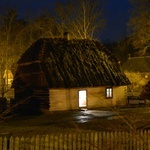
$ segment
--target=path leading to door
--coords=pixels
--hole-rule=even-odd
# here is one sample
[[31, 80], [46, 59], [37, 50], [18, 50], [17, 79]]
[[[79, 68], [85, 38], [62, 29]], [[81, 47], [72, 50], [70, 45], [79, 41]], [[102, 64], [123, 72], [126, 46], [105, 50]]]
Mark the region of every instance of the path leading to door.
[[86, 110], [82, 110], [79, 114], [74, 117], [76, 121], [74, 122], [83, 123], [88, 122], [93, 119], [102, 118], [109, 118], [116, 115], [115, 113], [111, 111], [107, 111], [93, 110], [88, 110], [84, 109]]

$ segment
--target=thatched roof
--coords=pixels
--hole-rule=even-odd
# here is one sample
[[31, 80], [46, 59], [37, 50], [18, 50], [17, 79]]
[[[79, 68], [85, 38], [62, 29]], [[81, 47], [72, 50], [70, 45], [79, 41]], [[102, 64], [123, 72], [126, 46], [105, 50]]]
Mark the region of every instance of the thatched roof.
[[129, 57], [125, 63], [124, 63], [122, 67], [124, 71], [133, 72], [146, 73], [150, 73], [150, 56], [145, 56], [141, 57]]
[[40, 77], [42, 78], [42, 80], [47, 82], [41, 86], [47, 86], [50, 88], [59, 88], [82, 87], [89, 87], [104, 86], [106, 85], [111, 86], [115, 86], [126, 85], [130, 83], [124, 74], [120, 69], [117, 59], [99, 42], [96, 40], [79, 39], [73, 40], [61, 39], [43, 38], [33, 43], [31, 47], [23, 54], [18, 62], [18, 67], [15, 80], [18, 81], [13, 83], [20, 84], [21, 77], [24, 73], [26, 76], [26, 81], [22, 82], [31, 82], [27, 84], [29, 84], [32, 86], [40, 86], [40, 80], [35, 79]]

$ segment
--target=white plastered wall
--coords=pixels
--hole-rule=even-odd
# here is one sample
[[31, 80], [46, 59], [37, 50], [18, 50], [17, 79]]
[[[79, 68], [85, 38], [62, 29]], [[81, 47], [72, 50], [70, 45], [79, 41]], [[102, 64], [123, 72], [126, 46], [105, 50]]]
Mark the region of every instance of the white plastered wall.
[[87, 108], [90, 109], [90, 108], [107, 107], [119, 105], [126, 105], [127, 103], [127, 86], [121, 86], [117, 87], [113, 87], [113, 98], [111, 99], [106, 99], [105, 96], [105, 88], [107, 87], [82, 88], [64, 89], [50, 89], [50, 111], [69, 110], [74, 110], [79, 109], [79, 101], [78, 94], [79, 90], [86, 90], [87, 92]]

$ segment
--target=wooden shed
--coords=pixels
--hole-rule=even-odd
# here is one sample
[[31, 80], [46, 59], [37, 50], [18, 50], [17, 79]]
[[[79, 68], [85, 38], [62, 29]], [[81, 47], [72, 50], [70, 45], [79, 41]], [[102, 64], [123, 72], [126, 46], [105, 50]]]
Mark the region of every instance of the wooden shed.
[[131, 96], [129, 95], [139, 96], [143, 88], [143, 86], [145, 86], [150, 80], [150, 56], [143, 56], [139, 57], [129, 57], [125, 62], [122, 67], [122, 70], [129, 75], [128, 76], [128, 77], [131, 82], [131, 85], [128, 86], [128, 95]]
[[127, 85], [131, 83], [121, 70], [117, 60], [100, 42], [96, 40], [82, 39], [73, 39], [69, 40], [64, 38], [43, 38], [38, 40], [29, 47], [21, 57], [19, 61], [13, 84], [13, 86], [15, 89], [15, 98], [19, 101], [25, 98], [30, 99], [31, 104], [34, 108], [36, 105], [34, 104], [39, 104], [41, 109], [49, 109], [50, 111], [67, 110], [73, 110], [78, 109], [83, 107], [88, 109], [92, 108], [113, 106], [120, 105], [127, 105], [126, 91]]
[[129, 57], [125, 62], [122, 67], [123, 70], [126, 71], [130, 72], [131, 73], [140, 73], [142, 77], [147, 79], [148, 82], [150, 79], [150, 56], [143, 56], [141, 57]]

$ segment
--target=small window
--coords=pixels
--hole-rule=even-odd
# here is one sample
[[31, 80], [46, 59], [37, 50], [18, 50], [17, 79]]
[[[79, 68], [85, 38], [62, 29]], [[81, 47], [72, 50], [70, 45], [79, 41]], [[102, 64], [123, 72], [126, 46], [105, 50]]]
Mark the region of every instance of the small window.
[[108, 87], [107, 86], [106, 91], [105, 95], [106, 93], [106, 98], [112, 98], [113, 96], [113, 92], [112, 87]]

